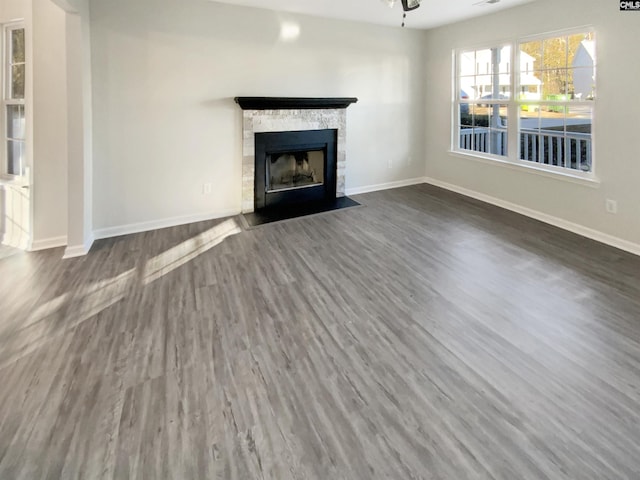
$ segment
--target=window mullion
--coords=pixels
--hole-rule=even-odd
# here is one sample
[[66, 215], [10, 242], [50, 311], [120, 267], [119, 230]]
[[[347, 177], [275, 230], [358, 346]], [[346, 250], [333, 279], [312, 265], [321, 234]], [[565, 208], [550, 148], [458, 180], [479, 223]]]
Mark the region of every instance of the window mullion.
[[519, 79], [520, 73], [520, 55], [518, 42], [512, 43], [511, 60], [510, 80], [511, 88], [511, 92], [509, 100], [508, 112], [510, 120], [508, 126], [508, 140], [509, 154], [508, 159], [515, 162], [520, 156], [520, 134], [519, 113], [520, 103], [519, 105], [520, 85]]

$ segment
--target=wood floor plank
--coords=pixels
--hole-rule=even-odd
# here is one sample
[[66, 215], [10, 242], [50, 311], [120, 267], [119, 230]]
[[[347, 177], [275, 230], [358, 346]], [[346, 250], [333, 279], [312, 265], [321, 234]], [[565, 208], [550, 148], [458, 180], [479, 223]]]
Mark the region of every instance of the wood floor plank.
[[232, 479], [242, 480], [389, 479], [587, 480], [640, 479], [640, 258], [524, 217], [431, 186], [421, 185], [357, 196], [363, 206], [244, 230], [239, 219], [230, 218], [98, 241], [86, 257], [61, 261], [61, 250], [0, 255], [0, 479]]

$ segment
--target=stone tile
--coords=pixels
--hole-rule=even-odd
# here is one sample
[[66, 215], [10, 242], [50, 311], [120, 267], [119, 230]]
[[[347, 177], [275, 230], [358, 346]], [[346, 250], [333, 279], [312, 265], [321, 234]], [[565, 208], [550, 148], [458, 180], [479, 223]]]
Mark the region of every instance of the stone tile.
[[296, 131], [326, 129], [338, 129], [337, 140], [337, 196], [344, 196], [345, 188], [346, 156], [346, 109], [304, 109], [288, 110], [243, 110], [243, 165], [242, 212], [247, 213], [253, 211], [254, 193], [255, 158], [255, 133], [283, 131]]
[[255, 168], [254, 162], [254, 158], [256, 158], [252, 155], [245, 155], [244, 157], [243, 155], [243, 160], [242, 162], [243, 168], [248, 167]]
[[255, 139], [253, 138], [248, 138], [243, 140], [243, 156], [249, 156], [253, 157], [255, 154]]

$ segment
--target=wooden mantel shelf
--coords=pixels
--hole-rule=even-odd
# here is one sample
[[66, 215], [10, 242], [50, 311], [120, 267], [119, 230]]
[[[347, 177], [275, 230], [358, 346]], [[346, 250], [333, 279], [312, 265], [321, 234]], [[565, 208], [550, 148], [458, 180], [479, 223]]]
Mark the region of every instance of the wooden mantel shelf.
[[270, 110], [293, 109], [336, 109], [347, 108], [351, 103], [355, 103], [359, 100], [354, 97], [309, 98], [299, 97], [235, 97], [235, 102], [238, 103], [243, 110]]

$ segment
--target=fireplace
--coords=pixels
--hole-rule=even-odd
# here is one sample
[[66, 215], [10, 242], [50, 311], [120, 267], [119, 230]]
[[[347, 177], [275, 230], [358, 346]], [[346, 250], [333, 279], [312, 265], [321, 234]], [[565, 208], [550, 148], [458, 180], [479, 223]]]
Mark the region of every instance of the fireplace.
[[242, 213], [247, 214], [255, 211], [293, 207], [297, 204], [345, 198], [346, 148], [346, 109], [351, 104], [357, 102], [357, 98], [236, 97], [235, 100], [243, 110], [242, 181]]
[[332, 200], [336, 198], [336, 184], [337, 130], [327, 129], [289, 132], [255, 133], [255, 209], [278, 208], [303, 202]]

